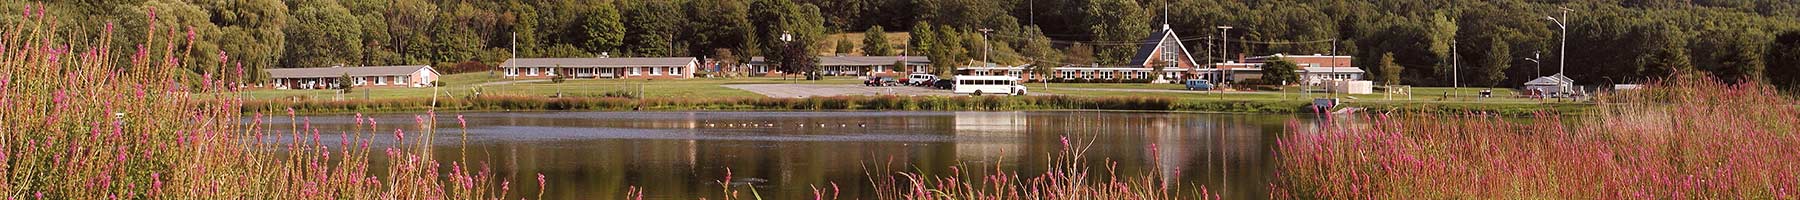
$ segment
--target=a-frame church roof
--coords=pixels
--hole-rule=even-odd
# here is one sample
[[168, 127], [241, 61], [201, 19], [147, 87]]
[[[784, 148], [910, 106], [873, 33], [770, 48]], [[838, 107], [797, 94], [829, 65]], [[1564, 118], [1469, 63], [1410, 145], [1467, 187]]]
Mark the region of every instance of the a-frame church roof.
[[1201, 66], [1192, 57], [1190, 53], [1180, 39], [1169, 26], [1165, 24], [1162, 29], [1155, 31], [1144, 39], [1136, 53], [1131, 59], [1129, 64], [1133, 66], [1144, 66], [1156, 59], [1159, 59], [1158, 50], [1168, 46], [1172, 50], [1178, 50], [1180, 58], [1186, 58], [1190, 65], [1195, 66]]

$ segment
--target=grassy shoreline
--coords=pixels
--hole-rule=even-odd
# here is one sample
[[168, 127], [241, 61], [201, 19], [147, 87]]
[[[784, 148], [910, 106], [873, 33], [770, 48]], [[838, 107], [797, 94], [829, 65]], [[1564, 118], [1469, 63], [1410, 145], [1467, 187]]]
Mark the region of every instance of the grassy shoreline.
[[[793, 98], [749, 97], [714, 98], [705, 99], [656, 97], [640, 99], [617, 97], [576, 97], [502, 96], [491, 95], [478, 97], [456, 98], [439, 98], [435, 109], [442, 111], [726, 111], [812, 111], [837, 110], [912, 111], [1019, 111], [1044, 110], [1100, 110], [1275, 114], [1311, 113], [1310, 101], [1294, 100], [1216, 100], [1157, 97], [1087, 97], [1071, 96], [981, 97], [959, 96], [955, 97], [933, 96], [850, 96]], [[1509, 116], [1528, 116], [1540, 112], [1570, 114], [1585, 113], [1594, 106], [1584, 103], [1559, 103], [1525, 104], [1433, 101], [1353, 102], [1347, 106], [1359, 108], [1366, 112], [1398, 112], [1436, 114], [1488, 113]], [[292, 108], [295, 112], [316, 114], [337, 113], [420, 112], [432, 108], [431, 98], [392, 98], [365, 100], [252, 100], [243, 103], [240, 110], [244, 112], [277, 112]]]

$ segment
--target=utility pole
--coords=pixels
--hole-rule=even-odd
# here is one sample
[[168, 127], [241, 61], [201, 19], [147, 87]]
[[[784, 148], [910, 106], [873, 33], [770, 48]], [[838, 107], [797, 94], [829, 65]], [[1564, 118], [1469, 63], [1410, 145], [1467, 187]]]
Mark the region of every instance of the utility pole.
[[983, 32], [983, 41], [980, 41], [984, 44], [983, 57], [983, 62], [982, 64], [985, 68], [989, 63], [989, 53], [991, 50], [991, 43], [988, 37], [990, 32], [994, 30], [991, 29], [983, 28], [977, 30]]
[[1452, 42], [1452, 60], [1453, 74], [1452, 76], [1453, 80], [1453, 84], [1452, 97], [1457, 96], [1455, 95], [1460, 88], [1459, 79], [1460, 78], [1458, 70], [1458, 57], [1456, 41], [1453, 37]]
[[1566, 69], [1567, 38], [1568, 34], [1566, 24], [1563, 20], [1567, 20], [1567, 14], [1571, 9], [1564, 7], [1559, 7], [1562, 12], [1562, 19], [1547, 16], [1545, 17], [1555, 23], [1561, 30], [1561, 48], [1559, 58], [1559, 69], [1558, 74], [1564, 74]]
[[[1229, 38], [1228, 31], [1234, 27], [1228, 26], [1218, 26], [1217, 28], [1221, 29], [1220, 48], [1220, 63], [1228, 62], [1225, 60], [1230, 60], [1228, 52], [1229, 42]], [[1217, 68], [1217, 65], [1215, 65], [1215, 72], [1220, 76], [1216, 77], [1217, 81], [1213, 84], [1217, 85], [1222, 84], [1224, 80], [1224, 71]]]

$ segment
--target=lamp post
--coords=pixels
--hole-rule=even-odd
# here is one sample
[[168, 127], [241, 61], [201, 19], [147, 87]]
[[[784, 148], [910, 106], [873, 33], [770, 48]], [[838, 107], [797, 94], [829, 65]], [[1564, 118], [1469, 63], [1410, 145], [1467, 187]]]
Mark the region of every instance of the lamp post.
[[[792, 48], [792, 43], [793, 39], [791, 33], [784, 31], [778, 39], [783, 41], [783, 45], [782, 52], [775, 52], [781, 54], [786, 54], [789, 48]], [[782, 65], [788, 67], [792, 67], [791, 63], [786, 62], [793, 59], [787, 57], [790, 55], [783, 55], [782, 59], [775, 61]], [[784, 77], [788, 77], [786, 74]]]
[[1562, 33], [1561, 36], [1561, 48], [1559, 58], [1559, 69], [1558, 74], [1563, 74], [1566, 69], [1567, 34], [1568, 35], [1566, 24], [1564, 22], [1567, 18], [1568, 11], [1573, 11], [1565, 7], [1561, 8], [1563, 18], [1561, 19], [1554, 17], [1550, 16], [1546, 16], [1547, 19], [1555, 23], [1560, 29]]
[[1523, 59], [1534, 63], [1534, 77], [1532, 78], [1541, 77], [1541, 59], [1541, 54], [1538, 52], [1534, 52], [1534, 53], [1533, 57], [1528, 57]]

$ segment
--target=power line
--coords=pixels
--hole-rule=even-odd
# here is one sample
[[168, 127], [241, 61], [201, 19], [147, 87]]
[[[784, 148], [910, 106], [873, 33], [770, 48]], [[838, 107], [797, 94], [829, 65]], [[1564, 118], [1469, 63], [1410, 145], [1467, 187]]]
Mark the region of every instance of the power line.
[[[1149, 42], [1101, 41], [1090, 41], [1086, 42], [1074, 41], [1048, 40], [1054, 44], [1067, 44], [1072, 45], [1077, 43], [1092, 46], [1133, 46], [1155, 44], [1161, 43], [1161, 41]], [[1275, 45], [1291, 45], [1306, 44], [1327, 43], [1335, 41], [1337, 39], [1326, 39], [1306, 41], [1263, 41], [1235, 40], [1227, 38], [1226, 42], [1234, 42], [1254, 44]], [[1013, 35], [995, 34], [991, 36], [997, 36], [1001, 38], [1015, 39], [1027, 41], [1036, 40], [1035, 38], [1031, 38]], [[1177, 40], [1183, 42], [1209, 40], [1215, 40], [1215, 38], [1209, 37], [1193, 38]]]

